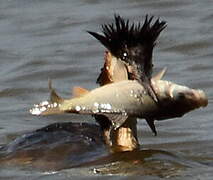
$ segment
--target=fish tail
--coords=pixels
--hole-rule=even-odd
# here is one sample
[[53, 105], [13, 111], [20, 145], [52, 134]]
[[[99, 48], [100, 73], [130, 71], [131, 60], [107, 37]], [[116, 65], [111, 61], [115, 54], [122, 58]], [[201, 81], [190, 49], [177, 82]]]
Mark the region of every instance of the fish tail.
[[48, 84], [50, 92], [50, 101], [44, 101], [38, 104], [35, 104], [33, 108], [30, 109], [30, 113], [33, 115], [42, 115], [59, 114], [64, 113], [60, 108], [61, 104], [64, 100], [60, 97], [52, 87], [52, 83], [50, 79], [48, 82]]

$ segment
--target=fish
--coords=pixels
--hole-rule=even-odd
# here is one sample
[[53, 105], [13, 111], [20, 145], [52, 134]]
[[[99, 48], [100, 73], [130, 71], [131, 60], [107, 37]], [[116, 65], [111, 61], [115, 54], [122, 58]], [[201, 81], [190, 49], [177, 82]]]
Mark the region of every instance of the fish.
[[146, 88], [142, 84], [135, 80], [125, 80], [105, 85], [94, 89], [90, 91], [85, 90], [81, 93], [70, 99], [64, 99], [60, 97], [52, 87], [51, 81], [49, 82], [50, 96], [50, 100], [41, 102], [41, 103], [35, 105], [29, 112], [33, 115], [44, 115], [68, 113], [95, 115], [102, 115], [108, 118], [112, 121], [112, 125], [115, 130], [120, 127], [126, 121], [128, 117], [133, 117], [157, 120], [163, 120], [182, 116], [188, 112], [198, 108], [207, 106], [209, 100], [203, 90], [197, 89], [192, 89], [188, 87], [176, 84], [169, 81], [159, 79], [159, 77], [153, 77], [151, 80], [152, 85], [161, 103], [160, 107], [155, 103], [153, 99], [148, 93]]

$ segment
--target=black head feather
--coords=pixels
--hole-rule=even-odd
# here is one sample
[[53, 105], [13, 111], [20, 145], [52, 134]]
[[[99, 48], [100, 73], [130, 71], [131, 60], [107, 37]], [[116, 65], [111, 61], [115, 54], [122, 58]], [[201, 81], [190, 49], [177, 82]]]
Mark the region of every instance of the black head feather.
[[102, 25], [102, 29], [103, 35], [94, 32], [88, 31], [88, 32], [102, 43], [114, 56], [119, 58], [135, 68], [134, 79], [143, 80], [144, 76], [150, 78], [152, 71], [152, 56], [153, 48], [160, 33], [166, 26], [166, 22], [158, 19], [152, 23], [153, 19], [153, 16], [150, 17], [146, 16], [143, 24], [139, 23], [134, 25], [134, 23], [130, 25], [129, 20], [125, 20], [118, 15], [114, 15], [115, 22], [111, 24], [106, 24]]

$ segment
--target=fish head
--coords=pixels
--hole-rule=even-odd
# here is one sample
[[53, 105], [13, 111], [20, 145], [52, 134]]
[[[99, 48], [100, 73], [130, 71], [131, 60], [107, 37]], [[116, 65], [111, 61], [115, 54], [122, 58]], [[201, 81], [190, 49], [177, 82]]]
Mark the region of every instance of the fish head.
[[188, 108], [193, 110], [200, 107], [206, 107], [208, 104], [208, 99], [206, 95], [203, 90], [197, 89], [192, 89], [184, 86], [178, 85], [174, 85], [174, 87], [169, 90], [171, 90], [170, 95], [172, 94], [173, 99], [178, 102], [181, 102], [182, 105], [190, 107]]
[[152, 84], [159, 98], [160, 103], [159, 101], [160, 111], [156, 114], [155, 115], [155, 119], [165, 119], [184, 116], [183, 115], [186, 113], [198, 108], [207, 106], [208, 104], [208, 99], [204, 91], [197, 89], [192, 89], [188, 87], [176, 84], [169, 81], [161, 80], [156, 80], [156, 81], [152, 79]]

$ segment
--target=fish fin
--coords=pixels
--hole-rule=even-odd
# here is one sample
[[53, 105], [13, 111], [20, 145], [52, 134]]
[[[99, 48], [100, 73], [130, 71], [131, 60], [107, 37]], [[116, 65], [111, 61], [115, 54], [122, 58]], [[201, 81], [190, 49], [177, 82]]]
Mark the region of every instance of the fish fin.
[[90, 91], [81, 87], [74, 87], [72, 91], [73, 98], [74, 97], [79, 97], [84, 95], [88, 93]]
[[110, 114], [106, 113], [108, 114], [102, 114], [105, 116], [112, 122], [112, 125], [115, 131], [117, 129], [127, 120], [128, 116], [126, 115], [120, 114], [108, 113]]
[[157, 136], [157, 133], [156, 128], [154, 122], [154, 120], [152, 119], [146, 119], [146, 121], [151, 129], [154, 135]]
[[63, 98], [62, 98], [56, 93], [55, 88], [54, 90], [52, 86], [52, 82], [49, 78], [48, 82], [48, 86], [50, 91], [50, 102], [55, 103], [62, 103], [64, 101]]
[[167, 70], [167, 67], [164, 67], [163, 69], [154, 76], [151, 78], [154, 80], [161, 80], [165, 74]]
[[30, 113], [33, 115], [44, 115], [55, 114], [59, 114], [64, 113], [59, 107], [64, 100], [64, 99], [60, 97], [52, 87], [52, 81], [50, 80], [48, 80], [48, 84], [50, 92], [50, 101], [44, 101], [38, 104], [35, 104], [33, 108], [30, 109]]

